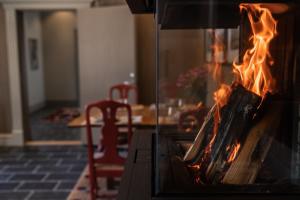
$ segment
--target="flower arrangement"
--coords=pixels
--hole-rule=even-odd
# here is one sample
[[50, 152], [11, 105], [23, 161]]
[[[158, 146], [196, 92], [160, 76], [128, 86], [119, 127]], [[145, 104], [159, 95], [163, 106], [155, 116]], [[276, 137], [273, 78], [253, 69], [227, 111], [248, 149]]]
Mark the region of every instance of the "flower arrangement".
[[194, 67], [183, 73], [179, 75], [176, 81], [176, 86], [179, 90], [181, 94], [180, 96], [194, 102], [201, 102], [199, 101], [205, 102], [206, 96], [207, 75], [208, 71], [207, 68], [201, 67]]

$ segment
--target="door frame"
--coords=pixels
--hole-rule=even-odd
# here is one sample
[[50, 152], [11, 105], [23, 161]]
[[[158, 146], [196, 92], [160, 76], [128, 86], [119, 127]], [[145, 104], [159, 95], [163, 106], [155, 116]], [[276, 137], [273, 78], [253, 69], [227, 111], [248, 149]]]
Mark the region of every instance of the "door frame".
[[42, 0], [44, 1], [36, 0], [0, 0], [2, 4], [4, 10], [5, 20], [6, 38], [6, 42], [8, 62], [8, 66], [9, 86], [11, 106], [11, 116], [12, 120], [11, 129], [11, 133], [7, 134], [0, 134], [0, 143], [3, 145], [11, 145], [20, 146], [24, 145], [24, 134], [23, 115], [22, 96], [21, 77], [20, 73], [19, 52], [18, 40], [17, 23], [17, 11], [34, 10], [75, 10], [75, 12], [80, 9], [90, 7], [91, 0]]

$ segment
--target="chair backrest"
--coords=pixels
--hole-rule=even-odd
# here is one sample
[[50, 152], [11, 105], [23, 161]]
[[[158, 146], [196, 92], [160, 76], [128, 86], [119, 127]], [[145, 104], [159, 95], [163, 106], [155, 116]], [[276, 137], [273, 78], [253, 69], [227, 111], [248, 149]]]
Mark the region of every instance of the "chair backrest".
[[120, 84], [114, 85], [110, 88], [109, 95], [110, 100], [113, 100], [113, 95], [115, 90], [116, 91], [119, 93], [119, 99], [123, 100], [121, 101], [127, 103], [128, 103], [129, 99], [129, 93], [132, 91], [134, 94], [134, 103], [137, 103], [138, 99], [138, 95], [137, 88], [135, 85], [131, 84], [127, 84], [123, 83], [124, 84]]
[[179, 130], [186, 132], [191, 132], [196, 129], [201, 127], [204, 121], [205, 116], [207, 115], [208, 109], [203, 105], [201, 105], [194, 109], [186, 111], [181, 113], [179, 118], [179, 122], [178, 126]]
[[99, 141], [99, 145], [103, 150], [104, 155], [97, 160], [100, 162], [114, 164], [124, 164], [125, 159], [119, 156], [117, 149], [117, 138], [119, 131], [116, 125], [117, 119], [116, 113], [117, 115], [117, 110], [122, 108], [127, 111], [128, 123], [123, 126], [127, 126], [128, 130], [128, 143], [130, 142], [132, 133], [132, 118], [131, 109], [130, 105], [110, 100], [105, 100], [89, 104], [86, 108], [86, 120], [87, 124], [86, 129], [87, 127], [87, 136], [89, 156], [89, 159], [93, 160], [94, 158], [93, 156], [94, 152], [92, 132], [92, 128], [90, 119], [91, 115], [91, 111], [94, 107], [98, 109], [102, 112], [103, 119], [102, 136], [103, 134], [102, 140]]

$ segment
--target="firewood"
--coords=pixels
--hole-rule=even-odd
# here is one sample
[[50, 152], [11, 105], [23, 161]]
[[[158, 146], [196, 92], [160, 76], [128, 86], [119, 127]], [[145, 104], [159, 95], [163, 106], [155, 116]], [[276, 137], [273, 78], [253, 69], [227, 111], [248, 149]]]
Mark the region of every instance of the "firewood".
[[214, 123], [214, 114], [216, 111], [216, 105], [214, 105], [208, 113], [206, 117], [205, 118], [204, 122], [201, 127], [193, 143], [190, 147], [186, 153], [184, 157], [184, 161], [189, 164], [196, 164], [196, 163], [203, 154], [203, 149], [204, 151], [205, 146], [209, 140], [210, 139], [211, 139]]
[[278, 103], [272, 102], [265, 113], [266, 113], [260, 121], [251, 128], [248, 135], [246, 140], [241, 149], [240, 153], [230, 167], [223, 178], [222, 183], [229, 184], [251, 184], [255, 182], [258, 173], [266, 157], [272, 143], [274, 136], [279, 125], [281, 114], [281, 110], [282, 106]]
[[231, 93], [228, 102], [221, 110], [220, 116], [221, 120], [218, 124], [216, 136], [211, 146], [210, 152], [208, 153], [204, 151], [211, 140], [213, 136], [214, 118], [214, 112], [216, 112], [216, 105], [212, 108], [207, 117], [193, 144], [185, 155], [184, 160], [189, 164], [195, 165], [201, 163], [199, 173], [202, 181], [209, 183], [217, 183], [223, 178], [219, 175], [228, 167], [227, 162], [230, 156], [230, 148], [237, 143], [243, 143], [247, 135], [247, 131], [251, 125], [254, 116], [261, 101], [260, 97], [237, 84], [233, 84]]
[[257, 108], [261, 102], [261, 98], [253, 93], [247, 90], [242, 87], [237, 87], [231, 95], [227, 105], [222, 110], [220, 123], [218, 127], [218, 133], [212, 148], [210, 159], [208, 166], [205, 172], [205, 176], [208, 182], [213, 183], [219, 183], [224, 173], [231, 164], [230, 158], [232, 155], [233, 151], [237, 150], [236, 154], [238, 154], [239, 149], [235, 149], [239, 144], [239, 146], [243, 145], [247, 135], [247, 133], [253, 121], [254, 116], [257, 112]]

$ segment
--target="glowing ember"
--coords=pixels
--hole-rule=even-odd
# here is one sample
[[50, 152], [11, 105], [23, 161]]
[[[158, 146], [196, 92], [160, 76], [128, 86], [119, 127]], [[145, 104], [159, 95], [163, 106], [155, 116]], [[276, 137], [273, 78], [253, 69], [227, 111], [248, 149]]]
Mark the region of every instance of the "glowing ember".
[[253, 35], [249, 38], [252, 43], [253, 47], [247, 50], [243, 58], [243, 62], [239, 65], [240, 64], [233, 63], [234, 68], [234, 72], [237, 76], [238, 81], [247, 89], [261, 96], [263, 96], [268, 92], [272, 93], [274, 90], [275, 82], [268, 67], [274, 63], [271, 56], [269, 52], [269, 46], [270, 42], [274, 37], [277, 33], [276, 28], [277, 23], [272, 16], [271, 12], [267, 8], [263, 8], [260, 4], [241, 4], [240, 7], [241, 11], [243, 10], [247, 11], [248, 16], [251, 26]]
[[196, 177], [195, 180], [195, 181], [198, 185], [201, 181], [200, 177]]
[[189, 167], [193, 168], [191, 169], [199, 170], [200, 169], [200, 165], [190, 165]]
[[241, 143], [238, 143], [232, 146], [234, 147], [231, 149], [233, 149], [229, 155], [228, 160], [226, 160], [230, 163], [235, 160], [235, 159], [237, 155], [241, 145], [239, 144]]

